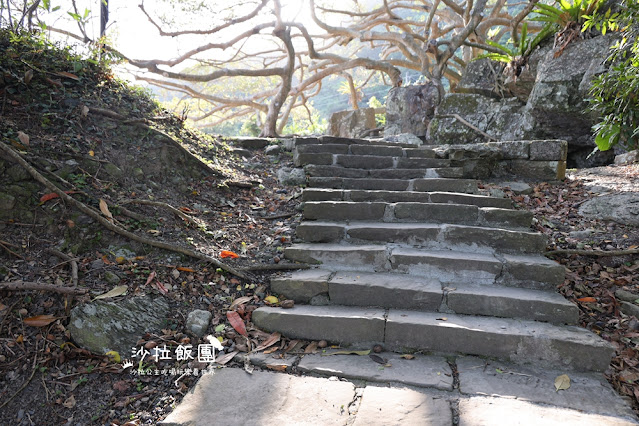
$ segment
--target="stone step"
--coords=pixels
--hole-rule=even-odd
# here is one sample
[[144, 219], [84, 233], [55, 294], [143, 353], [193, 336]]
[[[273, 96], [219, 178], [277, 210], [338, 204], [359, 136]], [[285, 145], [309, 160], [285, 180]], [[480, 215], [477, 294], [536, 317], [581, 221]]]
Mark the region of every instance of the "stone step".
[[355, 178], [329, 177], [309, 177], [309, 186], [315, 188], [324, 188], [354, 190], [373, 190], [396, 191], [437, 192], [452, 192], [459, 193], [474, 194], [478, 192], [477, 181], [470, 179], [424, 178], [426, 179], [377, 179]]
[[295, 149], [305, 145], [335, 145], [339, 144], [346, 145], [353, 145], [386, 146], [406, 148], [415, 148], [415, 144], [399, 143], [387, 142], [377, 139], [363, 139], [339, 137], [325, 135], [318, 137], [299, 137], [294, 139], [294, 143]]
[[556, 292], [523, 289], [498, 286], [475, 286], [457, 283], [455, 287], [447, 287], [435, 279], [415, 277], [403, 274], [383, 273], [368, 273], [348, 271], [334, 272], [323, 269], [296, 272], [271, 279], [271, 289], [299, 303], [323, 303], [327, 300], [332, 304], [348, 306], [369, 306], [437, 312], [524, 319], [561, 324], [576, 324], [579, 316], [578, 308]]
[[310, 220], [349, 221], [354, 220], [392, 222], [421, 222], [458, 224], [519, 229], [529, 229], [532, 222], [532, 213], [524, 210], [503, 209], [491, 207], [480, 207], [473, 205], [433, 203], [403, 202], [397, 203], [375, 202], [323, 201], [309, 201], [304, 204], [303, 215], [305, 219]]
[[419, 277], [430, 277], [453, 287], [458, 281], [469, 284], [496, 285], [544, 290], [553, 290], [564, 281], [565, 270], [563, 266], [540, 255], [526, 255], [474, 253], [446, 250], [430, 250], [369, 244], [365, 245], [324, 243], [320, 244], [305, 243], [291, 245], [284, 250], [284, 255], [288, 260], [312, 264], [323, 264], [333, 270], [352, 270], [372, 272], [391, 271], [410, 274]]
[[391, 145], [373, 144], [309, 144], [296, 147], [294, 155], [313, 154], [319, 154], [323, 153], [334, 154], [368, 155], [377, 156], [399, 157], [412, 158], [439, 158], [436, 151], [431, 148], [404, 148], [395, 144]]
[[391, 350], [414, 350], [441, 353], [457, 353], [493, 357], [520, 364], [552, 364], [559, 369], [604, 371], [609, 365], [614, 349], [612, 345], [587, 330], [574, 326], [559, 326], [536, 321], [390, 309], [387, 313], [384, 309], [335, 306], [319, 306], [299, 305], [292, 309], [261, 307], [253, 312], [252, 321], [258, 328], [271, 332], [279, 332], [288, 337], [313, 340], [326, 340], [331, 343], [368, 347], [372, 343], [379, 343]]
[[392, 179], [411, 179], [434, 178], [450, 178], [455, 179], [464, 177], [464, 169], [460, 167], [424, 168], [410, 169], [402, 168], [370, 169], [353, 168], [330, 165], [312, 165], [304, 166], [306, 173], [309, 177], [332, 177], [355, 178]]
[[513, 206], [511, 199], [461, 193], [443, 192], [396, 191], [380, 190], [350, 190], [315, 188], [308, 188], [303, 191], [302, 198], [302, 202], [313, 201], [350, 201], [354, 202], [371, 201], [378, 201], [391, 203], [404, 202], [443, 203], [473, 205], [481, 207], [493, 207], [511, 209]]
[[328, 165], [359, 169], [423, 169], [451, 167], [451, 160], [434, 158], [423, 158], [417, 157], [411, 158], [407, 158], [392, 156], [366, 155], [344, 154], [320, 153], [296, 153], [294, 156], [294, 162], [296, 167], [300, 167], [310, 165]]
[[430, 223], [395, 223], [351, 222], [347, 224], [338, 222], [314, 221], [303, 221], [296, 229], [297, 237], [309, 243], [335, 243], [344, 240], [356, 243], [380, 242], [385, 243], [397, 243], [429, 249], [450, 249], [463, 252], [476, 252], [489, 253], [500, 252], [517, 254], [527, 253], [538, 254], [545, 250], [547, 238], [539, 233], [516, 231], [506, 229], [459, 225], [442, 225]]

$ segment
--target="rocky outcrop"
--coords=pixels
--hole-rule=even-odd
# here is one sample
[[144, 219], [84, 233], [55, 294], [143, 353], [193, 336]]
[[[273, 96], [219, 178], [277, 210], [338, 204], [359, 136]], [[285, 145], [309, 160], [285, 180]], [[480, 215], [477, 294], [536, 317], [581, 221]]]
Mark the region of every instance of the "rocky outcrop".
[[388, 96], [386, 103], [386, 126], [384, 132], [385, 137], [406, 133], [410, 133], [422, 138], [426, 136], [426, 132], [431, 118], [433, 117], [439, 96], [437, 88], [432, 84], [427, 84], [423, 85], [418, 85], [402, 87], [397, 87], [390, 90]]
[[503, 88], [500, 83], [502, 73], [504, 68], [504, 64], [491, 60], [487, 58], [483, 58], [469, 63], [465, 69], [461, 79], [455, 89], [456, 93], [478, 94], [484, 96], [498, 98], [504, 98]]
[[496, 95], [503, 92], [497, 76], [491, 77], [491, 66], [500, 66], [483, 60], [470, 63], [456, 91], [465, 93], [453, 93], [446, 95], [430, 122], [428, 136], [430, 143], [439, 144], [487, 142], [490, 138], [497, 140], [548, 139], [563, 139], [568, 141], [568, 167], [589, 167], [611, 163], [614, 157], [614, 152], [598, 152], [591, 156], [595, 147], [592, 127], [598, 119], [589, 112], [586, 99], [592, 78], [605, 70], [603, 63], [613, 39], [609, 37], [597, 37], [590, 39], [576, 41], [567, 46], [560, 55], [549, 47], [540, 48], [531, 55], [528, 65], [517, 78], [504, 82], [511, 97], [497, 100]]
[[363, 108], [358, 110], [351, 110], [339, 111], [332, 114], [329, 120], [329, 126], [327, 132], [328, 135], [339, 137], [355, 138], [359, 137], [368, 130], [375, 129], [376, 127], [375, 114], [375, 108]]

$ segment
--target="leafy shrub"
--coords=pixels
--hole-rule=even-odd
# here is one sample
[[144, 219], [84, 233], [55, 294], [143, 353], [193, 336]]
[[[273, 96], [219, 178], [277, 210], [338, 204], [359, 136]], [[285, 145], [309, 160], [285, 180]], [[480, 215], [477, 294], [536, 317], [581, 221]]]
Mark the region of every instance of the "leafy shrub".
[[[607, 60], [609, 67], [608, 71], [594, 79], [590, 92], [591, 109], [601, 116], [601, 122], [595, 125], [593, 129], [596, 133], [596, 143], [599, 149], [605, 151], [618, 144], [629, 149], [639, 148], [639, 0], [623, 0], [618, 15], [614, 13], [615, 24], [622, 30], [621, 39], [612, 47], [612, 51]], [[614, 17], [608, 13], [608, 19]], [[610, 21], [606, 25], [610, 29]]]

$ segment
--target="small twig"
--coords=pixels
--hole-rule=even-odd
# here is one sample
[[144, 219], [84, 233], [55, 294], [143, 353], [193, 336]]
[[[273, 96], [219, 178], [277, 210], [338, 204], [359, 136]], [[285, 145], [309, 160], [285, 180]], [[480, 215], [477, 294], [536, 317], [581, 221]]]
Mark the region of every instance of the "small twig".
[[544, 253], [545, 256], [560, 255], [571, 255], [573, 254], [585, 256], [597, 256], [602, 257], [611, 256], [615, 256], [634, 255], [639, 254], [639, 249], [617, 250], [608, 251], [598, 250], [591, 250], [569, 249], [559, 249]]
[[294, 212], [292, 213], [288, 213], [277, 215], [264, 217], [260, 217], [260, 219], [265, 220], [270, 220], [283, 219], [291, 217], [296, 215], [297, 213], [298, 212]]
[[249, 189], [253, 188], [253, 184], [249, 182], [231, 181], [226, 181], [222, 183], [227, 186], [231, 186], [244, 189]]
[[7, 252], [23, 260], [24, 260], [24, 257], [16, 253], [10, 249], [7, 245], [9, 245], [10, 244], [0, 240], [0, 247], [4, 248]]
[[16, 248], [20, 248], [20, 246], [13, 244], [3, 240], [0, 240], [0, 244], [2, 244], [11, 247]]
[[31, 224], [23, 223], [8, 221], [3, 221], [2, 223], [4, 224], [17, 226], [34, 227], [41, 227], [46, 225], [38, 224]]
[[480, 129], [473, 125], [463, 118], [458, 114], [446, 114], [444, 115], [440, 115], [440, 117], [450, 118], [454, 118], [461, 122], [463, 124], [475, 131], [479, 133], [487, 138], [492, 141], [497, 141], [497, 139], [491, 136]]
[[310, 269], [314, 266], [307, 264], [262, 264], [241, 268], [239, 269], [246, 272], [255, 271], [267, 271], [271, 270], [276, 271], [295, 270], [300, 269]]
[[125, 204], [138, 204], [154, 206], [159, 207], [166, 209], [170, 211], [181, 218], [188, 223], [195, 223], [195, 220], [178, 209], [172, 206], [167, 203], [157, 201], [147, 200], [134, 199], [130, 199], [123, 202]]
[[83, 203], [75, 199], [67, 194], [47, 179], [28, 163], [24, 158], [5, 143], [0, 143], [0, 150], [4, 152], [12, 158], [29, 172], [34, 179], [59, 195], [61, 199], [96, 220], [106, 228], [112, 231], [135, 241], [155, 247], [179, 253], [195, 258], [209, 262], [215, 266], [224, 270], [241, 278], [248, 278], [245, 274], [226, 264], [216, 259], [204, 254], [186, 248], [140, 236], [124, 229], [116, 224], [112, 223], [96, 211]]
[[73, 258], [58, 250], [52, 248], [48, 248], [47, 251], [53, 254], [63, 260], [71, 263], [72, 281], [73, 286], [77, 288], [78, 282], [78, 269], [77, 258]]
[[33, 378], [36, 372], [37, 354], [37, 341], [34, 356], [34, 360], [32, 368], [32, 372], [30, 376], [16, 392], [11, 397], [6, 400], [0, 405], [0, 409], [4, 408], [12, 400], [26, 388]]
[[62, 294], [77, 295], [87, 294], [88, 290], [83, 288], [69, 287], [51, 285], [33, 282], [19, 281], [13, 281], [9, 282], [0, 282], [0, 290], [17, 291], [32, 290], [53, 292]]

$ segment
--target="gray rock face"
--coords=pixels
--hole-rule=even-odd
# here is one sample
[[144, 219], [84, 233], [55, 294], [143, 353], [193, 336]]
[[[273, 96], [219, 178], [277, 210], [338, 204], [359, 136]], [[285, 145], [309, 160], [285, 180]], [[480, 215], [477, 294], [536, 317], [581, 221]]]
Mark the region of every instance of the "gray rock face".
[[552, 44], [549, 44], [542, 47], [538, 47], [530, 56], [528, 59], [528, 63], [516, 78], [510, 77], [505, 80], [505, 84], [511, 94], [523, 102], [527, 102], [530, 94], [536, 82], [538, 66], [541, 59], [545, 57], [548, 52], [552, 50]]
[[614, 162], [617, 165], [625, 165], [634, 163], [639, 162], [639, 150], [634, 150], [629, 152], [622, 154], [616, 156]]
[[159, 331], [165, 324], [169, 309], [167, 301], [161, 297], [141, 296], [143, 297], [134, 297], [120, 302], [104, 301], [96, 301], [79, 306], [73, 309], [68, 327], [72, 338], [78, 345], [93, 352], [103, 354], [114, 349], [122, 356], [128, 356], [142, 334], [148, 331]]
[[635, 193], [623, 193], [621, 194], [614, 194], [598, 196], [584, 203], [579, 210], [580, 214], [586, 217], [608, 220], [612, 220], [622, 224], [639, 226], [639, 194]]
[[386, 126], [384, 132], [384, 137], [406, 133], [410, 133], [420, 137], [425, 136], [427, 128], [431, 118], [433, 117], [439, 96], [437, 88], [431, 84], [419, 85], [393, 88], [389, 92], [386, 104]]
[[375, 108], [363, 108], [358, 110], [352, 110], [340, 111], [332, 114], [329, 120], [329, 126], [327, 132], [330, 136], [353, 138], [360, 137], [366, 130], [375, 129], [376, 127], [375, 114]]
[[16, 199], [12, 195], [4, 193], [0, 193], [0, 210], [12, 210], [16, 203]]
[[429, 126], [428, 136], [431, 141], [437, 144], [465, 144], [487, 142], [487, 138], [476, 130], [457, 119], [454, 115], [458, 115], [476, 128], [498, 140], [516, 140], [531, 139], [533, 135], [533, 125], [532, 118], [526, 111], [523, 104], [516, 98], [498, 100], [477, 94], [467, 94], [453, 93], [445, 96]]
[[193, 333], [199, 337], [201, 337], [205, 334], [210, 322], [212, 317], [212, 313], [208, 311], [202, 310], [194, 310], [188, 314], [186, 324], [186, 328]]
[[575, 163], [568, 166], [589, 167], [610, 163], [614, 155], [610, 152], [600, 153], [588, 159], [585, 158], [595, 147], [591, 129], [597, 118], [588, 112], [588, 104], [586, 100], [593, 77], [605, 71], [603, 63], [608, 54], [608, 49], [613, 39], [607, 36], [572, 42], [556, 59], [554, 51], [549, 51], [539, 62], [536, 82], [528, 100], [528, 109], [545, 134], [539, 136], [550, 136], [569, 140], [569, 152], [574, 153]]
[[271, 155], [276, 156], [274, 155], [279, 155], [281, 151], [281, 147], [278, 145], [270, 145], [265, 148], [265, 154], [267, 155]]
[[277, 170], [277, 177], [279, 182], [284, 185], [298, 186], [306, 184], [306, 176], [304, 170], [299, 168], [291, 168], [285, 167]]
[[423, 143], [422, 139], [413, 134], [409, 133], [402, 133], [402, 134], [386, 136], [383, 141], [394, 143], [403, 144], [409, 144], [417, 146], [421, 146]]
[[464, 70], [462, 77], [455, 89], [456, 93], [463, 93], [478, 94], [489, 97], [502, 98], [503, 96], [498, 89], [498, 82], [502, 74], [504, 68], [504, 64], [487, 58], [483, 58], [469, 63]]

